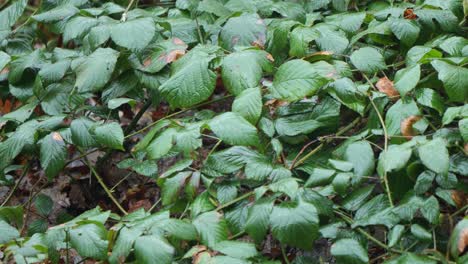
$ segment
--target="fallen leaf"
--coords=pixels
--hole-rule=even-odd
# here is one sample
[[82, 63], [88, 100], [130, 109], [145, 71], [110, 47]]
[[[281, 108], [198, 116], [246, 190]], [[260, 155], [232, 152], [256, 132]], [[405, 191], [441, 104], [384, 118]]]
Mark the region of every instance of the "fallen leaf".
[[275, 61], [273, 57], [270, 53], [267, 53], [266, 58], [267, 56], [267, 58], [270, 62], [274, 62]]
[[401, 130], [402, 134], [405, 138], [410, 139], [414, 136], [415, 133], [414, 132], [413, 125], [422, 118], [421, 116], [417, 116], [413, 115], [405, 119], [401, 122]]
[[392, 98], [396, 98], [399, 96], [399, 92], [394, 88], [394, 85], [392, 81], [386, 77], [382, 77], [376, 84], [376, 87], [380, 92], [385, 93], [388, 97]]

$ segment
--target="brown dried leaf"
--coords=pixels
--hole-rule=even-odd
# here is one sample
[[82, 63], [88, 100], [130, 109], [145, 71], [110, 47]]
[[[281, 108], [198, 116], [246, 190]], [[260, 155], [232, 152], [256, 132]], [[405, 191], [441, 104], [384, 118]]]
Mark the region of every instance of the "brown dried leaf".
[[455, 203], [458, 209], [464, 206], [468, 201], [467, 202], [467, 197], [463, 191], [453, 190], [451, 194], [451, 197]]
[[414, 115], [404, 119], [401, 123], [401, 130], [402, 134], [405, 138], [410, 139], [414, 136], [414, 132], [413, 125], [423, 117], [419, 116], [414, 116]]
[[463, 228], [465, 229], [462, 229], [459, 235], [458, 243], [457, 246], [459, 253], [463, 253], [468, 245], [468, 228]]
[[386, 77], [382, 77], [376, 84], [376, 87], [380, 92], [385, 93], [388, 97], [393, 98], [395, 98], [399, 96], [399, 93], [394, 87], [393, 81], [392, 81]]
[[411, 8], [409, 8], [404, 11], [404, 17], [405, 19], [414, 20], [418, 18], [419, 17], [415, 14], [413, 9]]
[[275, 61], [273, 57], [270, 53], [267, 53], [266, 58], [267, 56], [267, 58], [270, 62], [274, 62]]

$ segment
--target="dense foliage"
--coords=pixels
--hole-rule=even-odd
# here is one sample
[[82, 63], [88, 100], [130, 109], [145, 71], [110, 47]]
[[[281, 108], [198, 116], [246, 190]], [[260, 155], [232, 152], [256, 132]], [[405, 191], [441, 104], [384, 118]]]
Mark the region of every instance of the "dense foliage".
[[[7, 263], [63, 262], [93, 260], [112, 263], [317, 263], [328, 260], [337, 263], [468, 263], [468, 231], [467, 204], [468, 178], [468, 41], [465, 37], [468, 0], [369, 1], [345, 0], [201, 0], [151, 1], [45, 0], [41, 1], [7, 0], [0, 13], [0, 186], [8, 186], [0, 210], [0, 257]], [[104, 205], [72, 217], [50, 217], [55, 201], [34, 185], [25, 204], [10, 201], [28, 173], [35, 172], [50, 185], [59, 184], [58, 176], [71, 177], [70, 162], [82, 162], [101, 188], [95, 199], [105, 199]], [[160, 190], [150, 202], [150, 208], [130, 209], [125, 195], [114, 191], [100, 174], [100, 164], [89, 157], [96, 152], [105, 163], [114, 163], [132, 177], [143, 177]], [[115, 175], [119, 182], [128, 178]], [[142, 124], [143, 116], [152, 120]], [[31, 222], [31, 213], [39, 217]]]

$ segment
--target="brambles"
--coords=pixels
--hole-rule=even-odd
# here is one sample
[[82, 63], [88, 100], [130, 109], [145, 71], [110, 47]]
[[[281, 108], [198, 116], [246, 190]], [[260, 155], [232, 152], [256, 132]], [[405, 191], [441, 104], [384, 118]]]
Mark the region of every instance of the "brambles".
[[40, 1], [10, 0], [0, 10], [0, 248], [2, 261], [19, 263], [99, 261], [113, 263], [318, 263], [322, 261], [341, 263], [466, 263], [468, 238], [467, 212], [468, 68], [468, 41], [466, 37], [467, 1], [367, 1], [331, 0], [318, 1], [244, 0], [111, 1]]

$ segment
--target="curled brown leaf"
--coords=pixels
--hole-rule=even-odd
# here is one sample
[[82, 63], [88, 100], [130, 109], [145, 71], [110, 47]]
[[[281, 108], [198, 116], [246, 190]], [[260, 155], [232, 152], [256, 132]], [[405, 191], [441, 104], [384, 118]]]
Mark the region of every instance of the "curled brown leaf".
[[422, 117], [413, 115], [405, 119], [401, 122], [401, 127], [400, 125], [402, 135], [406, 138], [409, 139], [411, 139], [414, 135], [415, 134], [414, 132], [413, 125], [420, 120], [421, 120]]
[[392, 81], [386, 77], [382, 77], [376, 84], [376, 87], [380, 92], [385, 93], [388, 97], [392, 98], [396, 98], [399, 96], [399, 92], [396, 90]]

